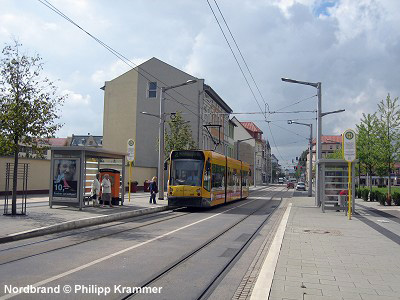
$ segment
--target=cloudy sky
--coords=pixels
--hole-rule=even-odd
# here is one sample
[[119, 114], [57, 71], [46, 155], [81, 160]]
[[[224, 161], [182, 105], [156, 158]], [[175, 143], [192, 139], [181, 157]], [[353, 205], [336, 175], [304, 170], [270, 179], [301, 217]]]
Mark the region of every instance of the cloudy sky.
[[[355, 128], [362, 114], [376, 111], [376, 104], [389, 93], [394, 97], [400, 96], [400, 1], [396, 0], [229, 0], [217, 0], [218, 4], [231, 30], [264, 99], [260, 95], [241, 61], [242, 66], [259, 103], [264, 107], [264, 100], [268, 103], [271, 111], [315, 110], [317, 104], [316, 91], [313, 87], [281, 82], [280, 78], [284, 77], [313, 82], [322, 82], [322, 111], [346, 109], [345, 113], [327, 116], [323, 120], [323, 134], [330, 135], [339, 134], [348, 128]], [[206, 0], [102, 0], [50, 0], [52, 4], [86, 30], [136, 63], [155, 57], [206, 81], [236, 112], [256, 112], [260, 110], [225, 40]], [[103, 92], [100, 88], [104, 83], [127, 71], [129, 67], [77, 28], [36, 0], [0, 0], [0, 47], [16, 38], [21, 42], [26, 52], [39, 54], [44, 60], [46, 76], [58, 81], [59, 91], [70, 95], [63, 108], [62, 121], [65, 125], [58, 133], [59, 138], [74, 134], [102, 134]], [[308, 127], [287, 124], [288, 119], [315, 123], [315, 113], [269, 114], [270, 128], [261, 115], [237, 115], [241, 121], [253, 121], [264, 131], [264, 137], [270, 141], [274, 153], [284, 165], [307, 148]], [[214, 0], [208, 0], [216, 13], [219, 13]], [[217, 14], [227, 35], [221, 16]]]

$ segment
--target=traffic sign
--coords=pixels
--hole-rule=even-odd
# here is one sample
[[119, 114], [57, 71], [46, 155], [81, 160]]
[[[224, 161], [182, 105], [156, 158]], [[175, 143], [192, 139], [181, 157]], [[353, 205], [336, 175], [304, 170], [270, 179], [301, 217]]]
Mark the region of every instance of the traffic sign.
[[343, 146], [343, 153], [344, 159], [348, 162], [353, 162], [356, 158], [356, 135], [354, 131], [350, 129], [347, 129], [343, 134], [342, 142]]
[[130, 163], [131, 162], [135, 160], [135, 141], [132, 139], [128, 139], [127, 144], [127, 154], [128, 152], [127, 159]]

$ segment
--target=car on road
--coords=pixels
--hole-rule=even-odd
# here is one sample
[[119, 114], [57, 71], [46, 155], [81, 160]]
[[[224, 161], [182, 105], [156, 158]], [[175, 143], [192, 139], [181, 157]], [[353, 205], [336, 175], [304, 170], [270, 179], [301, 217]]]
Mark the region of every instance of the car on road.
[[278, 178], [278, 184], [283, 184], [284, 182], [284, 178]]
[[287, 185], [288, 190], [289, 189], [293, 188], [294, 190], [294, 183], [292, 182], [288, 182]]
[[299, 190], [305, 191], [306, 190], [305, 185], [305, 183], [303, 182], [299, 182], [296, 187], [296, 190], [298, 190], [301, 191]]

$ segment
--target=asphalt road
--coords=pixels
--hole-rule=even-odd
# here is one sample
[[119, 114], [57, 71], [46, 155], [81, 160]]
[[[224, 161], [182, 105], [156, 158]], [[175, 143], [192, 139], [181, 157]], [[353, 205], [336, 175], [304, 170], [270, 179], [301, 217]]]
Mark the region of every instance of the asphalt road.
[[252, 193], [248, 199], [207, 210], [182, 209], [145, 216], [83, 229], [0, 245], [0, 299], [6, 299], [11, 296], [16, 299], [122, 299], [126, 298], [141, 299], [199, 299], [203, 298], [222, 299], [232, 298], [262, 241], [258, 236], [259, 231], [264, 227], [268, 218], [280, 204], [281, 197], [290, 197], [293, 192], [287, 192], [286, 188], [276, 187], [262, 187]]

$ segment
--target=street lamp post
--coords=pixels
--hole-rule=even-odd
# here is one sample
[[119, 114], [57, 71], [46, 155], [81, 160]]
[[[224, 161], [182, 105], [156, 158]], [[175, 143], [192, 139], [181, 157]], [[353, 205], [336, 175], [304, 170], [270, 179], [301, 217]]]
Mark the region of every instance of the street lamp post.
[[297, 124], [307, 126], [310, 128], [309, 148], [309, 157], [310, 155], [309, 164], [309, 169], [308, 174], [309, 172], [308, 181], [308, 197], [312, 197], [312, 136], [313, 132], [312, 127], [312, 123], [306, 124], [308, 123], [295, 122], [291, 120], [288, 120], [288, 124]]
[[237, 140], [237, 146], [236, 144], [237, 152], [236, 159], [239, 160], [239, 143], [245, 141], [250, 140], [255, 138], [252, 137], [250, 138], [239, 140]]
[[319, 207], [320, 203], [320, 178], [321, 174], [320, 173], [320, 169], [318, 165], [318, 161], [322, 158], [321, 151], [322, 124], [322, 120], [321, 105], [322, 99], [321, 86], [321, 82], [316, 82], [318, 83], [300, 81], [286, 78], [281, 78], [282, 81], [292, 83], [307, 85], [311, 86], [317, 89], [318, 102], [317, 107], [317, 142], [316, 155], [317, 153], [316, 162], [316, 203]]
[[316, 173], [316, 203], [319, 207], [321, 203], [320, 191], [321, 187], [320, 188], [321, 171], [318, 162], [322, 157], [321, 141], [322, 135], [322, 117], [329, 114], [342, 112], [345, 111], [344, 109], [335, 111], [322, 113], [322, 101], [321, 82], [316, 82], [318, 83], [300, 81], [286, 78], [281, 78], [282, 81], [286, 82], [299, 84], [312, 86], [317, 89], [318, 104], [317, 105], [317, 147], [316, 151], [317, 157], [316, 164], [317, 162]]
[[165, 153], [164, 149], [165, 149], [164, 143], [165, 125], [165, 97], [164, 95], [166, 91], [172, 89], [190, 84], [197, 82], [195, 78], [194, 80], [188, 80], [187, 82], [171, 86], [165, 87], [161, 87], [160, 98], [160, 114], [159, 137], [159, 150], [158, 173], [158, 181], [159, 195], [159, 199], [164, 200], [164, 157]]

